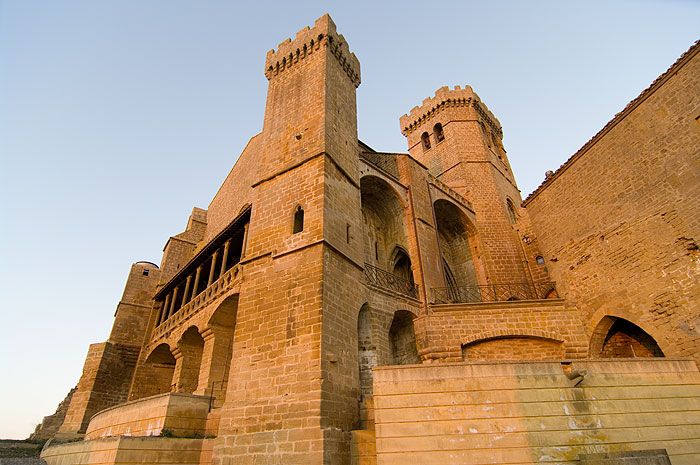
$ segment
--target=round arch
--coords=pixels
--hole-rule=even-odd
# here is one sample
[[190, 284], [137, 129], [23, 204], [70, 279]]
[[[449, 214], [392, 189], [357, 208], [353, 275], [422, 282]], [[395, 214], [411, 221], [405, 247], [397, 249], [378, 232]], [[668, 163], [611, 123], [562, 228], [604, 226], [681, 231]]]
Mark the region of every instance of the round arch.
[[397, 310], [394, 314], [389, 330], [389, 339], [391, 354], [392, 364], [396, 365], [417, 364], [421, 363], [417, 350], [415, 330], [413, 321], [416, 317], [412, 312], [405, 310]]

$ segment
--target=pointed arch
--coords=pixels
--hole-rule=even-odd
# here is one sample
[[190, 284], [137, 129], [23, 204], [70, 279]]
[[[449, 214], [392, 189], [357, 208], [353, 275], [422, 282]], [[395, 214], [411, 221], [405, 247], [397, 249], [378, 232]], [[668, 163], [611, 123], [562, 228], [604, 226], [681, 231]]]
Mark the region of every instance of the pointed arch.
[[664, 357], [664, 353], [654, 338], [639, 326], [624, 318], [606, 315], [599, 322], [593, 332], [589, 345], [589, 356], [596, 358], [633, 358]]

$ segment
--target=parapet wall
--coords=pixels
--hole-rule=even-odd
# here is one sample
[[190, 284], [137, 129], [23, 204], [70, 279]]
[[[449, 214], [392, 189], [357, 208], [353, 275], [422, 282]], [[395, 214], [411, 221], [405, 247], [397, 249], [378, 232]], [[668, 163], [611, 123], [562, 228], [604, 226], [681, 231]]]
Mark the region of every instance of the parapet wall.
[[409, 113], [400, 117], [400, 124], [402, 133], [407, 136], [436, 113], [446, 108], [458, 106], [473, 106], [479, 115], [501, 139], [503, 134], [500, 122], [481, 100], [471, 86], [467, 85], [462, 89], [459, 85], [451, 89], [445, 85], [437, 90], [433, 97], [425, 98], [420, 106], [413, 107]]
[[[379, 465], [408, 464], [516, 464], [555, 463], [561, 465], [578, 465], [580, 460], [590, 454], [657, 449], [666, 449], [674, 465], [696, 465], [700, 460], [700, 418], [700, 375], [694, 361], [665, 359], [601, 359], [569, 362], [522, 362], [450, 364], [377, 367], [374, 371], [374, 390], [377, 461]], [[587, 373], [581, 378], [569, 379], [566, 374], [576, 370]]]
[[342, 34], [337, 33], [336, 26], [328, 14], [316, 19], [313, 28], [306, 27], [298, 31], [294, 39], [288, 38], [279, 44], [277, 50], [271, 50], [267, 52], [265, 67], [265, 75], [269, 81], [290, 68], [299, 64], [312, 55], [319, 52], [323, 48], [328, 47], [331, 53], [339, 62], [349, 78], [357, 87], [360, 83], [360, 63], [354, 53], [350, 52], [347, 42]]

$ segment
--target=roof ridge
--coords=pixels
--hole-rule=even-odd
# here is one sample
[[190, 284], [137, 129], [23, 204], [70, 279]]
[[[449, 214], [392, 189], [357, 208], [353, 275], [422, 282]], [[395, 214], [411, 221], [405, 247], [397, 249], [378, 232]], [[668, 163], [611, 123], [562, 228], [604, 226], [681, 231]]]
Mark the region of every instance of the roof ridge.
[[580, 148], [549, 176], [532, 192], [527, 197], [523, 202], [523, 206], [527, 204], [535, 197], [577, 159], [587, 151], [605, 134], [621, 121], [624, 117], [645, 100], [668, 78], [674, 73], [700, 50], [700, 38], [685, 52], [664, 72], [660, 75], [646, 88], [636, 97], [632, 100], [594, 135]]

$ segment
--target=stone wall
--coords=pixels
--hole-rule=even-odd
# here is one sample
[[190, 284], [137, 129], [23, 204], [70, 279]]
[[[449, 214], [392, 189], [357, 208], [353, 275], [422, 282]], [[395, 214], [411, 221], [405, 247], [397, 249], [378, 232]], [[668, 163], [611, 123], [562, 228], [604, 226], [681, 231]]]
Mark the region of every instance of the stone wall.
[[137, 437], [115, 437], [88, 441], [83, 441], [56, 445], [46, 448], [42, 453], [42, 457], [48, 465], [128, 465], [137, 463], [155, 465], [211, 465], [211, 457], [212, 439], [192, 439]]
[[420, 355], [426, 361], [460, 361], [464, 356], [481, 358], [489, 353], [498, 359], [524, 360], [539, 359], [556, 354], [555, 358], [583, 358], [586, 353], [586, 340], [580, 318], [576, 310], [565, 305], [561, 299], [550, 300], [497, 302], [489, 303], [432, 305], [430, 314], [416, 318], [417, 333], [424, 336], [424, 340], [419, 340]]
[[698, 312], [700, 289], [700, 168], [700, 45], [696, 45], [666, 73], [634, 101], [524, 202], [550, 271], [562, 296], [581, 310], [590, 337], [598, 324], [607, 315], [623, 318], [637, 325], [654, 338], [666, 355], [700, 357], [700, 316]]
[[205, 426], [210, 405], [209, 397], [178, 393], [167, 393], [129, 402], [107, 409], [103, 410], [92, 417], [86, 431], [85, 439], [90, 440], [115, 436], [152, 436], [169, 435], [175, 437], [203, 437], [205, 433]]
[[[577, 465], [581, 457], [588, 454], [660, 449], [666, 449], [674, 465], [694, 465], [700, 461], [700, 383], [700, 375], [693, 360], [652, 359], [588, 360], [574, 361], [572, 365], [556, 362], [476, 363], [380, 367], [375, 370], [374, 392], [377, 464], [382, 465], [417, 463], [428, 465], [556, 463], [562, 465]], [[564, 373], [570, 369], [587, 371], [584, 377], [571, 380]]]
[[73, 387], [69, 392], [64, 399], [61, 401], [54, 414], [44, 417], [41, 424], [37, 425], [35, 431], [30, 435], [28, 439], [34, 441], [46, 440], [52, 438], [58, 431], [64, 420], [73, 395], [77, 388]]

